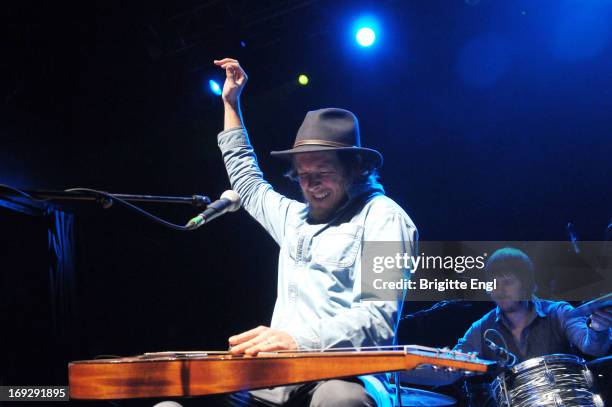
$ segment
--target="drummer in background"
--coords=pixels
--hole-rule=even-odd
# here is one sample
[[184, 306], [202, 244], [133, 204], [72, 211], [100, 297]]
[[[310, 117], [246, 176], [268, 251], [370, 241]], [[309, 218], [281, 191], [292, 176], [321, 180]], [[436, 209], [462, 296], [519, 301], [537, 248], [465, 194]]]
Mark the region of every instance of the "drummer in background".
[[490, 294], [497, 307], [472, 324], [455, 348], [467, 352], [478, 352], [482, 358], [495, 360], [501, 358], [487, 344], [487, 339], [500, 346], [504, 346], [517, 357], [517, 362], [545, 355], [557, 353], [576, 353], [576, 347], [583, 353], [597, 357], [606, 355], [611, 344], [612, 307], [605, 308], [585, 317], [570, 318], [568, 314], [574, 309], [569, 303], [542, 300], [535, 296], [536, 288], [533, 263], [523, 251], [513, 248], [507, 247], [498, 250], [492, 254], [485, 267], [489, 278], [497, 279], [497, 289]]

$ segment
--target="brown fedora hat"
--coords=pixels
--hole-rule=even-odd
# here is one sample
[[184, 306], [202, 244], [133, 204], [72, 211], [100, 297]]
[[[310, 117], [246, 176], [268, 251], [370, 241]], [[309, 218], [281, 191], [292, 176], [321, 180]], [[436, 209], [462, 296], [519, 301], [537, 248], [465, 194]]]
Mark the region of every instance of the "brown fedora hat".
[[336, 108], [325, 108], [307, 112], [306, 116], [297, 133], [292, 149], [280, 151], [272, 151], [270, 155], [288, 158], [295, 154], [320, 151], [352, 151], [361, 153], [366, 161], [375, 168], [381, 167], [383, 160], [382, 156], [377, 150], [361, 147], [358, 121], [355, 115], [347, 110]]

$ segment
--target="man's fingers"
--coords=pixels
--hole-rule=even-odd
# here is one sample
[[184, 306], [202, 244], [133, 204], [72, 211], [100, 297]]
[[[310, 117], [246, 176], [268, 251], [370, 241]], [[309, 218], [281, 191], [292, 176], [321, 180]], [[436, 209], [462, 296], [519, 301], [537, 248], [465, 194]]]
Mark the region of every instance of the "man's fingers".
[[223, 89], [223, 98], [237, 98], [248, 80], [248, 77], [246, 73], [239, 64], [237, 60], [230, 58], [224, 58], [220, 60], [214, 60], [214, 64], [225, 70], [226, 74], [226, 78]]
[[603, 315], [610, 317], [612, 317], [612, 307], [608, 307], [601, 309], [595, 312], [596, 314]]
[[[237, 355], [245, 353], [249, 350], [257, 347], [261, 344], [268, 342], [270, 335], [269, 331], [264, 331], [255, 337], [247, 341], [231, 347], [230, 353]], [[251, 352], [247, 354], [251, 355], [255, 353]]]
[[220, 68], [227, 69], [229, 67], [234, 67], [232, 68], [236, 69], [240, 67], [238, 63], [228, 62], [229, 63], [225, 63], [219, 66], [222, 67]]
[[245, 351], [257, 345], [257, 343], [256, 339], [252, 339], [248, 341], [235, 346], [230, 347], [230, 353], [234, 355], [240, 355], [245, 353]]
[[234, 355], [247, 354], [245, 355], [254, 356], [261, 352], [269, 352], [281, 350], [293, 350], [297, 349], [297, 345], [292, 337], [285, 332], [265, 327], [259, 327], [240, 335], [245, 335], [261, 329], [257, 335], [248, 340], [238, 343], [230, 348], [230, 352]]
[[249, 340], [258, 336], [261, 332], [265, 330], [267, 328], [264, 326], [259, 326], [250, 330], [249, 330], [237, 335], [235, 335], [229, 338], [229, 343], [233, 345], [241, 343]]
[[282, 350], [286, 348], [282, 343], [280, 339], [274, 336], [269, 336], [264, 340], [253, 346], [246, 349], [244, 352], [247, 355], [254, 356], [261, 352], [270, 352], [280, 350]]
[[242, 68], [238, 65], [232, 63], [221, 66], [226, 72], [226, 76], [230, 81], [235, 83], [241, 87], [248, 79], [248, 77]]
[[597, 311], [599, 312], [595, 312], [591, 315], [591, 319], [597, 319], [598, 322], [603, 321], [607, 322], [608, 324], [612, 324], [612, 314], [602, 311]]
[[609, 318], [605, 317], [605, 318], [595, 313], [594, 312], [591, 316], [591, 325], [590, 325], [592, 329], [599, 332], [604, 331], [608, 329], [612, 326], [612, 323]]
[[594, 314], [592, 314], [590, 318], [591, 320], [591, 326], [595, 326], [598, 327], [603, 324], [604, 320], [598, 316]]
[[226, 63], [232, 62], [238, 64], [238, 61], [234, 59], [230, 58], [224, 58], [220, 60], [215, 60], [213, 61], [215, 65], [222, 65]]
[[226, 74], [229, 76], [246, 76], [246, 74], [242, 68], [236, 63], [227, 63], [220, 66], [221, 68], [226, 70]]
[[269, 328], [264, 326], [258, 326], [258, 327], [237, 335], [235, 335], [229, 338], [228, 341], [231, 346], [238, 345], [254, 338]]

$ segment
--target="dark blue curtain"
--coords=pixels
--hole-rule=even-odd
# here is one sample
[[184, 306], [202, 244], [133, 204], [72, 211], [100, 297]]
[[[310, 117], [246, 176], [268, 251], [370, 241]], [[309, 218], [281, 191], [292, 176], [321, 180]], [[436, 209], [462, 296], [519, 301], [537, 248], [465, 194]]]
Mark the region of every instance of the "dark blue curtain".
[[74, 226], [74, 216], [59, 209], [51, 208], [46, 211], [50, 219], [48, 234], [48, 243], [51, 256], [49, 268], [49, 283], [54, 333], [59, 342], [65, 344], [69, 343], [75, 318], [75, 299], [76, 295]]

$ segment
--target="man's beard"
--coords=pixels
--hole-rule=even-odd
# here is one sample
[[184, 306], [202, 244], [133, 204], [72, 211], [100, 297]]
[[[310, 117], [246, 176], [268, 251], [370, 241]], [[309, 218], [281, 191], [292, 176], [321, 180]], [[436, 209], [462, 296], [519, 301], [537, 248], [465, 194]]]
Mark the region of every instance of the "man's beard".
[[500, 300], [500, 302], [503, 301], [505, 302], [508, 301], [510, 302], [508, 304], [504, 304], [504, 307], [500, 306], [501, 310], [506, 313], [511, 313], [516, 312], [521, 310], [524, 306], [525, 301], [520, 300], [516, 301], [514, 301], [506, 299], [507, 300]]
[[324, 223], [328, 221], [334, 217], [337, 213], [339, 208], [346, 204], [348, 200], [348, 196], [331, 207], [326, 209], [322, 209], [314, 207], [308, 199], [304, 195], [304, 199], [308, 205], [308, 215], [309, 219], [316, 223]]
[[308, 204], [308, 218], [315, 223], [324, 223], [330, 220], [337, 213], [338, 209], [344, 206], [349, 199], [348, 191], [351, 184], [350, 180], [345, 183], [343, 187], [345, 192], [344, 198], [328, 209], [324, 210], [314, 209], [313, 211], [313, 206], [310, 200], [307, 198], [307, 194], [301, 189], [303, 200]]

